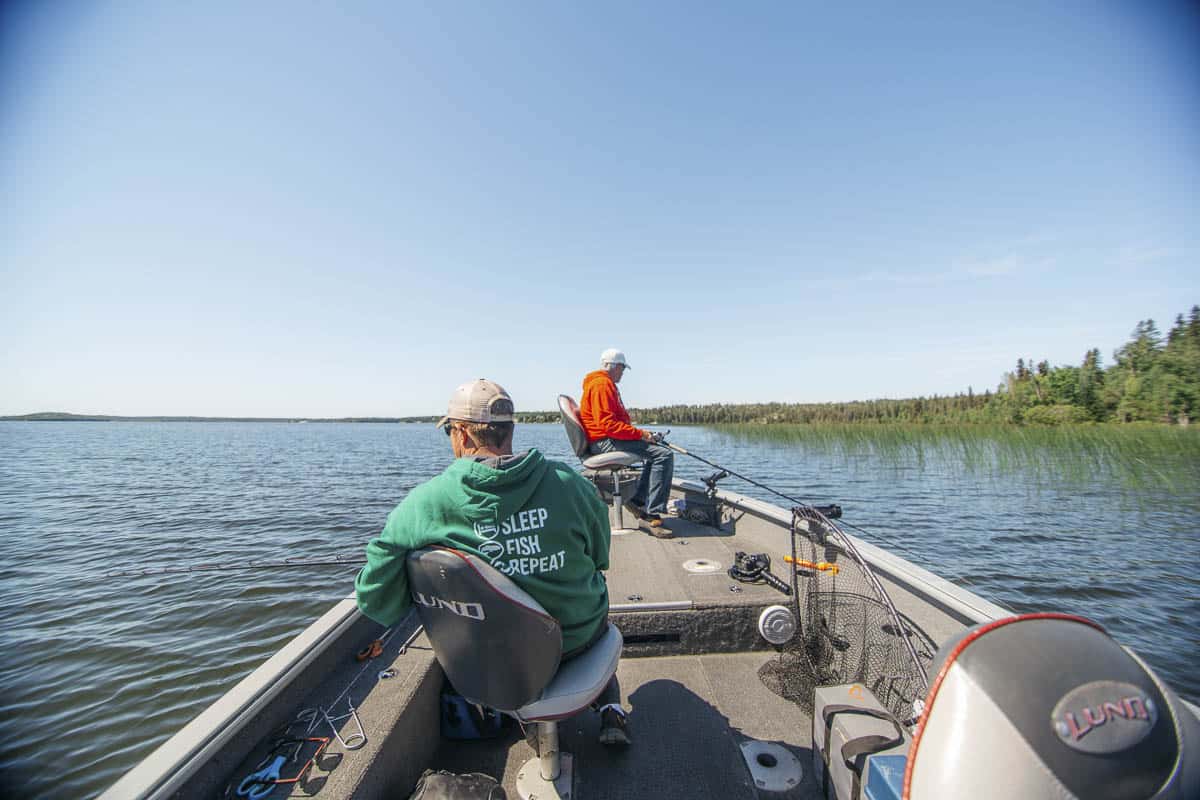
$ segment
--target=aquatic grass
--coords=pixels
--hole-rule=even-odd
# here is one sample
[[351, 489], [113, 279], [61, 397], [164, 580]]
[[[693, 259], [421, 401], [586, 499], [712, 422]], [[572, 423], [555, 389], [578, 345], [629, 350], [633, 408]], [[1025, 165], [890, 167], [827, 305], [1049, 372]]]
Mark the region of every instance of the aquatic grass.
[[1135, 424], [1121, 425], [1099, 424], [1045, 426], [984, 425], [832, 424], [730, 424], [711, 426], [715, 431], [749, 441], [794, 447], [820, 455], [850, 459], [867, 457], [884, 466], [953, 469], [996, 478], [1022, 473], [1054, 485], [1081, 486], [1113, 478], [1125, 490], [1191, 494], [1200, 484], [1200, 428]]

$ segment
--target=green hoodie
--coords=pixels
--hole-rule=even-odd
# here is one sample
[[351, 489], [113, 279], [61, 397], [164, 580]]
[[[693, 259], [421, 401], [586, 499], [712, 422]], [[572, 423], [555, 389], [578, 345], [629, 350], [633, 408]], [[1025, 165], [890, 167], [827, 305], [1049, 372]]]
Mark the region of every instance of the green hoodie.
[[357, 606], [370, 618], [384, 625], [396, 624], [411, 604], [406, 565], [407, 552], [437, 543], [471, 553], [491, 563], [542, 604], [562, 624], [564, 653], [589, 642], [608, 612], [607, 586], [600, 570], [607, 570], [611, 532], [606, 509], [592, 484], [567, 466], [544, 458], [535, 448], [524, 454], [507, 458], [499, 469], [467, 457], [457, 459], [440, 475], [413, 489], [391, 513], [381, 534], [367, 545], [367, 563], [356, 577]]

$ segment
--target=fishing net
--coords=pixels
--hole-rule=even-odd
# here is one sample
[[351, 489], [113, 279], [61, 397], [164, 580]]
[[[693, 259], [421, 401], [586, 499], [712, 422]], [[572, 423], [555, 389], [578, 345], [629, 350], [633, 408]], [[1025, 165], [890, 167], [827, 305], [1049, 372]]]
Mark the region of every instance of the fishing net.
[[792, 608], [802, 625], [792, 640], [781, 649], [780, 658], [765, 664], [758, 674], [769, 689], [812, 712], [814, 687], [858, 683], [868, 687], [879, 701], [902, 721], [917, 716], [916, 704], [923, 700], [928, 683], [927, 671], [935, 648], [929, 638], [897, 610], [876, 575], [861, 556], [849, 536], [820, 511], [808, 505], [792, 509]]

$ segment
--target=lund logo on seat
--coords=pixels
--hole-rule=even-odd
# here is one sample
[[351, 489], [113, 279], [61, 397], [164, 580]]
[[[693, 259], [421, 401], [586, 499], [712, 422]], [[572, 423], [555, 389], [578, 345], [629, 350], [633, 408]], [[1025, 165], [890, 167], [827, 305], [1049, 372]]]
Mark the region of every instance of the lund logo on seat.
[[1148, 735], [1157, 721], [1157, 710], [1153, 701], [1141, 689], [1128, 683], [1112, 681], [1096, 681], [1076, 688], [1060, 699], [1052, 714], [1052, 724], [1059, 737], [1069, 746], [1079, 751], [1100, 754], [1115, 753], [1132, 747]]
[[436, 609], [445, 609], [459, 616], [477, 621], [481, 621], [486, 618], [482, 603], [470, 603], [454, 600], [448, 600], [434, 596], [427, 596], [419, 592], [413, 592], [413, 598], [415, 602], [426, 607]]

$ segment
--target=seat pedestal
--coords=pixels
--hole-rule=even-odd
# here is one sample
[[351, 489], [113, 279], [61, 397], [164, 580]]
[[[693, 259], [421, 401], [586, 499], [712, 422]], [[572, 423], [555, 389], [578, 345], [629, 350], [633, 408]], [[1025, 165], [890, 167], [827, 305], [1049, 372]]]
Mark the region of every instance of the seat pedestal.
[[637, 533], [637, 528], [626, 528], [624, 525], [624, 518], [623, 503], [620, 488], [620, 468], [609, 470], [613, 481], [612, 498], [612, 505], [615, 513], [616, 525], [612, 529], [613, 534], [620, 534]]
[[537, 722], [538, 756], [529, 760], [522, 765], [517, 774], [516, 787], [521, 800], [570, 800], [573, 788], [573, 758], [570, 753], [560, 752], [559, 745], [557, 721]]

